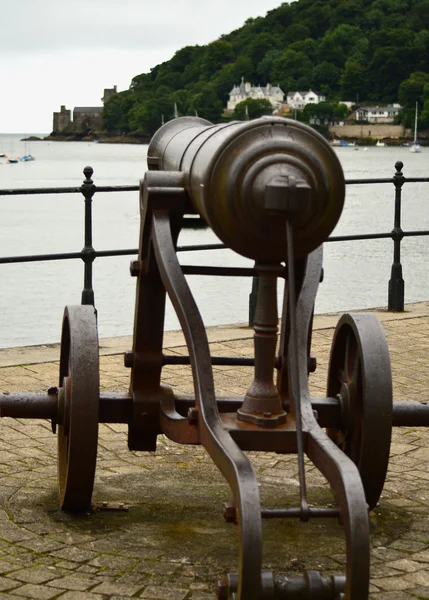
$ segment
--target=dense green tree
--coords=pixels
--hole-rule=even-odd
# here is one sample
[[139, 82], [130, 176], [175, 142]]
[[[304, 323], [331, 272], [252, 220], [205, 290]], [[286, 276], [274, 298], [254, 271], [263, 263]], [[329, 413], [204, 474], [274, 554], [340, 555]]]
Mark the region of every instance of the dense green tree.
[[429, 82], [424, 85], [423, 92], [423, 106], [420, 110], [419, 129], [429, 129]]
[[298, 23], [294, 23], [288, 27], [285, 31], [284, 35], [284, 39], [288, 45], [294, 42], [304, 40], [310, 37], [310, 31], [307, 27], [303, 25]]
[[342, 103], [338, 103], [340, 104], [333, 105], [333, 115], [334, 119], [338, 121], [345, 120], [347, 117], [349, 113], [349, 109], [348, 109], [347, 105], [346, 105]]
[[305, 76], [311, 79], [313, 70], [313, 63], [306, 57], [304, 53], [286, 49], [283, 53], [274, 63], [271, 73], [272, 83], [280, 83], [287, 88], [287, 81], [291, 78], [298, 79]]
[[213, 86], [205, 85], [201, 91], [193, 95], [190, 99], [189, 110], [193, 113], [197, 112], [199, 116], [213, 122], [218, 122], [222, 114], [224, 108], [222, 103], [219, 99]]
[[334, 113], [334, 109], [333, 105], [326, 102], [321, 102], [317, 104], [310, 103], [306, 105], [303, 111], [303, 115], [306, 122], [314, 122], [320, 124], [328, 124], [332, 120]]
[[273, 111], [273, 108], [269, 100], [263, 99], [253, 99], [249, 98], [237, 104], [234, 110], [233, 115], [233, 119], [240, 120], [246, 120], [247, 118], [251, 119], [258, 118], [264, 115], [272, 115]]
[[341, 89], [343, 99], [353, 101], [360, 97], [364, 94], [366, 78], [366, 67], [359, 62], [353, 59], [349, 59], [346, 63], [340, 79]]
[[264, 57], [266, 53], [274, 49], [277, 49], [280, 45], [279, 39], [268, 33], [264, 32], [258, 34], [246, 49], [245, 54], [255, 63], [260, 62]]
[[234, 58], [234, 53], [232, 45], [230, 42], [223, 40], [218, 40], [207, 45], [203, 56], [200, 63], [201, 77], [206, 80], [211, 77], [227, 63], [233, 62]]
[[334, 64], [324, 61], [315, 66], [313, 70], [313, 78], [314, 86], [319, 90], [323, 85], [328, 86], [332, 90], [338, 90], [340, 86], [340, 80], [342, 72], [340, 68], [336, 67]]
[[256, 70], [256, 74], [260, 81], [265, 82], [271, 82], [273, 78], [272, 76], [273, 74], [274, 65], [281, 56], [282, 52], [278, 50], [273, 50], [265, 54], [263, 59], [258, 64]]
[[[248, 19], [243, 26], [204, 46], [186, 46], [175, 53], [170, 60], [155, 66], [150, 72], [136, 75], [131, 82], [130, 89], [117, 95], [106, 104], [104, 119], [107, 131], [135, 131], [147, 133], [158, 127], [164, 114], [164, 119], [172, 118], [175, 102], [181, 114], [194, 114], [195, 110], [213, 121], [220, 119], [232, 87], [243, 79], [254, 84], [279, 84], [285, 93], [298, 89], [315, 89], [327, 95], [330, 102], [343, 99], [375, 102], [398, 101], [406, 106], [403, 117], [406, 122], [412, 120], [415, 101], [419, 101], [421, 126], [429, 121], [429, 101], [424, 91], [429, 71], [429, 0], [297, 0], [283, 3], [264, 17]], [[299, 118], [307, 118], [303, 111]]]
[[419, 72], [415, 72], [410, 75], [410, 77], [402, 82], [399, 87], [398, 97], [399, 103], [405, 107], [414, 107], [417, 100], [422, 104], [424, 100], [424, 88], [429, 82], [429, 73]]
[[105, 130], [116, 133], [128, 133], [130, 129], [128, 119], [128, 111], [132, 108], [134, 99], [132, 92], [128, 91], [113, 96], [105, 103], [103, 111], [103, 126]]
[[317, 57], [318, 49], [317, 44], [315, 40], [311, 38], [306, 38], [306, 39], [294, 42], [288, 45], [288, 49], [297, 52], [301, 52], [305, 54], [311, 61], [316, 61]]
[[357, 27], [345, 24], [346, 25], [339, 25], [334, 29], [328, 31], [320, 43], [319, 52], [320, 60], [330, 62], [339, 67], [343, 67], [350, 52], [353, 51], [358, 42], [363, 36], [361, 29]]
[[174, 107], [169, 104], [166, 99], [160, 101], [154, 98], [152, 98], [143, 103], [135, 105], [130, 111], [129, 116], [129, 122], [131, 131], [139, 134], [150, 135], [154, 134], [157, 129], [161, 126], [163, 120], [168, 120], [174, 116]]

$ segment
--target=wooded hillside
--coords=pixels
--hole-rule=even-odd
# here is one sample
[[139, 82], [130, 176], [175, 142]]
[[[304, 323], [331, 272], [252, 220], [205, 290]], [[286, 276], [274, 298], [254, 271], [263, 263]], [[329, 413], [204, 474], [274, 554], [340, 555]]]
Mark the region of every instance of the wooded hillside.
[[421, 125], [429, 128], [429, 0], [299, 0], [291, 3], [284, 3], [264, 17], [248, 19], [242, 27], [205, 46], [188, 46], [181, 49], [170, 60], [155, 67], [148, 73], [135, 76], [129, 89], [111, 98], [105, 105], [104, 120], [106, 130], [113, 132], [152, 134], [161, 124], [162, 114], [165, 120], [173, 118], [175, 102], [180, 115], [195, 114], [215, 122], [220, 121], [230, 90], [243, 78], [254, 85], [270, 83], [280, 86], [284, 92], [313, 89], [326, 94], [328, 101], [348, 100], [355, 102], [399, 102], [406, 107], [413, 108], [417, 99], [421, 104]]

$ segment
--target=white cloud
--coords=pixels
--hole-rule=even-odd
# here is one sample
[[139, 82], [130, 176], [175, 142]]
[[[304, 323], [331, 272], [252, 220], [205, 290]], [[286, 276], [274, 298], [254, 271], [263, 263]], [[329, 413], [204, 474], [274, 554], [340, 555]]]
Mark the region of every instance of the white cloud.
[[69, 108], [76, 106], [99, 106], [104, 87], [118, 86], [119, 91], [128, 88], [132, 78], [139, 73], [147, 72], [156, 65], [171, 58], [175, 51], [186, 45], [205, 44], [239, 27], [250, 17], [262, 16], [268, 11], [280, 5], [280, 0], [216, 0], [160, 0], [156, 2], [144, 0], [74, 0], [20, 0], [16, 2], [2, 2], [0, 25], [0, 132], [49, 132], [52, 128], [52, 113], [64, 103]]

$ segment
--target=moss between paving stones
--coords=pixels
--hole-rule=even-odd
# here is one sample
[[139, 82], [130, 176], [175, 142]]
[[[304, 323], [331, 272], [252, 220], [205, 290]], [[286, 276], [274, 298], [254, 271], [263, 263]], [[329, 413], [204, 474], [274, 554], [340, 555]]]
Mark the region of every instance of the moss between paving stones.
[[[231, 500], [229, 488], [210, 462], [196, 463], [185, 473], [162, 466], [158, 469], [140, 473], [99, 477], [96, 486], [95, 501], [121, 501], [131, 505], [128, 512], [103, 511], [88, 515], [69, 515], [59, 512], [56, 495], [45, 493], [34, 499], [33, 510], [36, 518], [64, 524], [68, 531], [91, 535], [95, 539], [104, 541], [103, 552], [116, 556], [133, 556], [147, 562], [147, 571], [156, 573], [159, 561], [203, 565], [212, 578], [237, 569], [238, 541], [238, 528], [223, 521], [222, 504]], [[306, 569], [319, 569], [326, 574], [343, 573], [345, 545], [342, 528], [335, 519], [321, 519], [302, 524], [296, 519], [264, 521], [264, 566], [280, 574], [289, 574]], [[371, 513], [372, 546], [387, 545], [402, 536], [410, 527], [414, 516], [408, 511], [383, 505]], [[298, 488], [291, 474], [292, 465], [284, 464], [285, 484], [280, 474], [277, 483], [265, 483], [262, 488], [263, 505], [267, 507], [298, 506]], [[333, 502], [329, 487], [318, 479], [313, 481], [310, 473], [308, 491], [311, 504], [323, 506]], [[14, 513], [19, 513], [25, 500], [18, 497], [7, 506], [12, 522]]]

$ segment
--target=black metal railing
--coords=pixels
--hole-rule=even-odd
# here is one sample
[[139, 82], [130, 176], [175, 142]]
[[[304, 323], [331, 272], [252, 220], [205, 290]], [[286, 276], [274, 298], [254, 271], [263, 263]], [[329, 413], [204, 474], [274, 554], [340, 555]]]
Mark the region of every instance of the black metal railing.
[[[50, 194], [81, 193], [84, 197], [85, 205], [84, 248], [79, 252], [57, 253], [0, 257], [0, 264], [20, 263], [72, 259], [81, 259], [84, 263], [84, 286], [82, 292], [82, 304], [95, 304], [93, 284], [93, 263], [96, 258], [118, 256], [134, 255], [138, 254], [138, 248], [126, 249], [116, 249], [100, 251], [95, 250], [92, 244], [92, 203], [95, 193], [102, 193], [139, 191], [139, 186], [96, 186], [92, 179], [93, 171], [92, 167], [86, 166], [83, 171], [85, 178], [80, 187], [44, 188], [0, 189], [0, 196], [33, 195]], [[337, 242], [361, 240], [384, 239], [389, 238], [393, 240], [393, 259], [388, 287], [388, 311], [402, 312], [404, 308], [404, 284], [401, 261], [401, 242], [404, 237], [429, 236], [429, 230], [413, 231], [403, 231], [401, 227], [402, 200], [402, 189], [405, 183], [429, 183], [429, 177], [423, 178], [407, 178], [402, 174], [403, 163], [399, 161], [395, 163], [396, 171], [392, 178], [372, 179], [354, 179], [346, 180], [346, 185], [393, 184], [395, 191], [394, 225], [391, 232], [367, 234], [359, 234], [329, 237], [327, 242]], [[178, 252], [224, 249], [224, 244], [181, 245], [177, 249]], [[252, 292], [249, 296], [249, 325], [253, 325], [253, 318], [256, 305], [257, 289], [257, 278], [253, 277]], [[242, 269], [240, 274], [249, 276], [253, 274], [251, 269]]]

